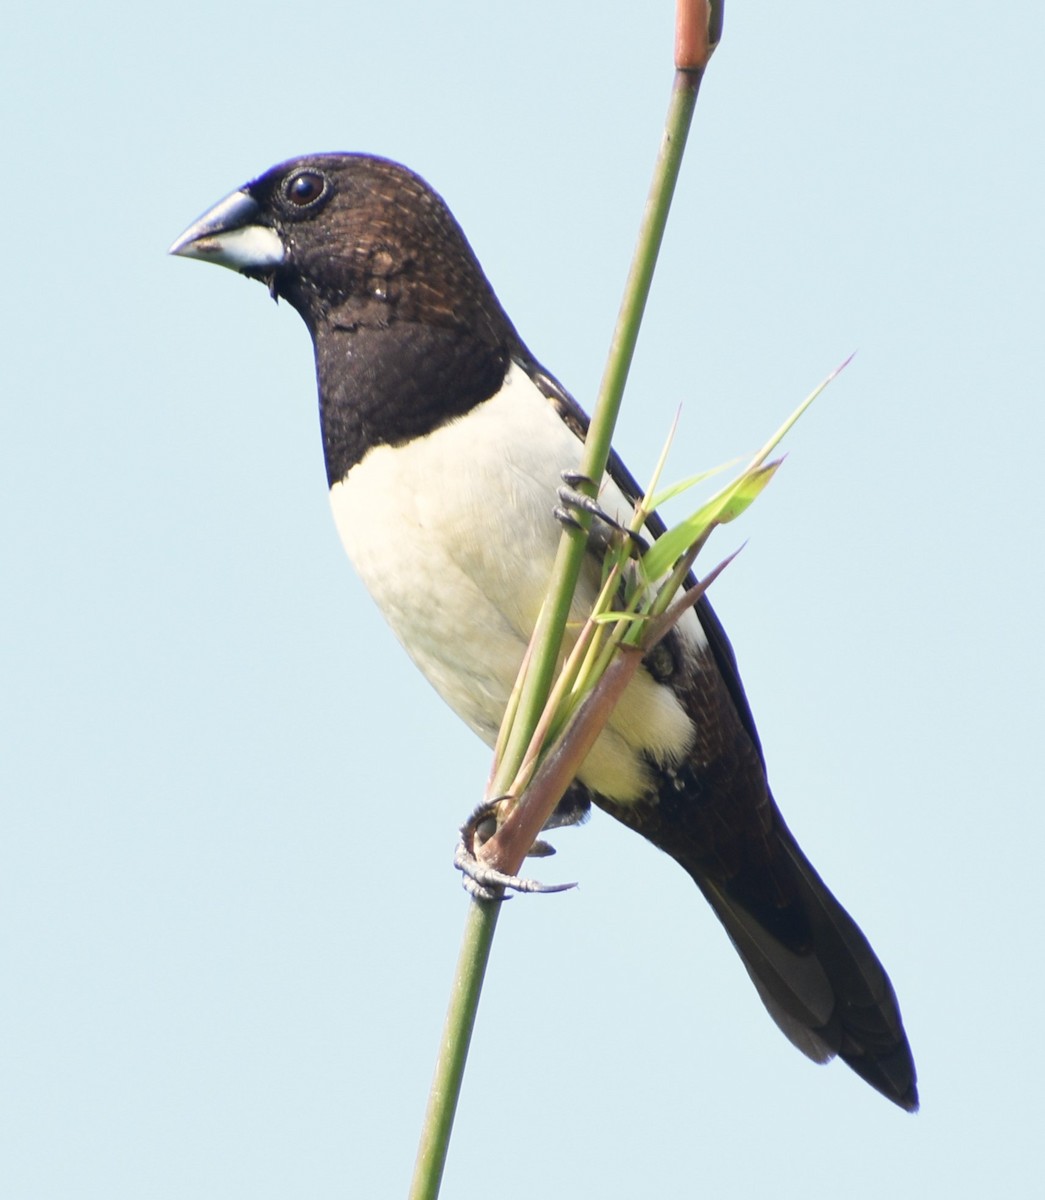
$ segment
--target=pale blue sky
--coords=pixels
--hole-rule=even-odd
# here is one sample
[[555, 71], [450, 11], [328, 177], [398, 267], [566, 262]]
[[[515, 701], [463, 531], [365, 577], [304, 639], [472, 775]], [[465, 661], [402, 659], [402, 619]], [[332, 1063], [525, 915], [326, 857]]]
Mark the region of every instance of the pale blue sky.
[[[7, 17], [0, 59], [5, 154], [2, 421], [3, 832], [0, 841], [0, 1194], [11, 1200], [404, 1196], [467, 902], [449, 865], [456, 825], [479, 797], [488, 755], [412, 671], [343, 558], [327, 509], [308, 336], [295, 313], [231, 274], [164, 257], [169, 242], [204, 208], [277, 161], [307, 150], [365, 150], [400, 158], [448, 199], [526, 341], [587, 406], [597, 384], [670, 87], [671, 3], [637, 3], [571, 4], [326, 4], [38, 5]], [[787, 464], [759, 505], [715, 549], [750, 543], [712, 592], [736, 648], [781, 807], [809, 855], [873, 940], [896, 983], [920, 1071], [923, 1113], [908, 1118], [840, 1066], [813, 1068], [775, 1030], [697, 889], [671, 862], [603, 817], [560, 836], [542, 877], [581, 880], [573, 894], [513, 901], [499, 929], [443, 1195], [582, 1196], [970, 1197], [1033, 1194], [1041, 1126], [1041, 597], [1043, 311], [1041, 6], [931, 1], [892, 15], [876, 5], [730, 3], [724, 42], [707, 78], [617, 441], [638, 476], [647, 474], [678, 403], [684, 412], [671, 476], [751, 451], [814, 384], [855, 349], [858, 357], [791, 438]]]

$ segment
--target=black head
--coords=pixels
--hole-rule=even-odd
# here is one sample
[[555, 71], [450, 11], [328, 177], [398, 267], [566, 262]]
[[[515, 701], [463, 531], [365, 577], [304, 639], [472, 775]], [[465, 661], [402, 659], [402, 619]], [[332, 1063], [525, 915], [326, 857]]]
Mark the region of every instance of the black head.
[[275, 167], [213, 207], [180, 237], [170, 252], [212, 261], [266, 282], [274, 296], [283, 297], [298, 310], [314, 333], [327, 322], [341, 327], [414, 321], [442, 327], [466, 327], [481, 337], [502, 340], [508, 322], [463, 233], [442, 199], [418, 175], [389, 160], [360, 154], [324, 154], [299, 157]]
[[418, 175], [388, 160], [366, 155], [326, 154], [301, 157], [277, 166], [214, 206], [176, 241], [170, 252], [217, 263], [266, 283], [274, 297], [283, 297], [300, 312], [311, 332], [315, 348], [328, 479], [336, 482], [375, 445], [404, 443], [462, 415], [497, 392], [511, 359], [526, 360], [530, 357], [500, 305], [459, 226], [440, 197]]

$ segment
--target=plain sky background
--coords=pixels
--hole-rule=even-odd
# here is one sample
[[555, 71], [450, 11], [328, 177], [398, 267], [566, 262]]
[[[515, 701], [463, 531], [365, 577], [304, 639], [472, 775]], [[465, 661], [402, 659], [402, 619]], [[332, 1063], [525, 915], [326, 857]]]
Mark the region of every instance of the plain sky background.
[[[309, 339], [297, 314], [231, 273], [165, 257], [166, 247], [203, 209], [274, 163], [303, 151], [368, 150], [406, 161], [445, 195], [530, 348], [589, 407], [595, 392], [669, 95], [671, 3], [315, 3], [37, 4], [8, 12], [0, 51], [4, 156], [2, 340], [2, 837], [0, 841], [0, 1194], [7, 1200], [404, 1196], [467, 904], [450, 864], [456, 825], [480, 796], [488, 754], [413, 672], [342, 555], [327, 508]], [[672, 478], [753, 450], [805, 393], [854, 349], [858, 357], [791, 436], [785, 469], [741, 525], [717, 535], [721, 554], [749, 540], [712, 595], [736, 648], [780, 804], [808, 854], [872, 939], [898, 990], [920, 1073], [923, 1112], [907, 1117], [839, 1065], [812, 1067], [777, 1033], [698, 891], [670, 861], [602, 816], [555, 837], [560, 853], [535, 873], [582, 884], [567, 896], [513, 900], [499, 928], [443, 1192], [445, 1197], [964, 1197], [1041, 1195], [1042, 1071], [1042, 501], [1044, 16], [1037, 3], [732, 3], [701, 99], [616, 444], [644, 477], [681, 402]]]

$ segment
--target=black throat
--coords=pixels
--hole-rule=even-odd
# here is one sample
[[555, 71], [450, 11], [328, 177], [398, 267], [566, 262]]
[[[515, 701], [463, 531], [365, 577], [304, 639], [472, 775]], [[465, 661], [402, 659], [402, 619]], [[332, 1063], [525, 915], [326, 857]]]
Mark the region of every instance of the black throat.
[[507, 342], [494, 346], [462, 330], [429, 324], [398, 321], [387, 325], [369, 325], [347, 328], [323, 325], [313, 331], [322, 435], [328, 485], [341, 481], [371, 448], [382, 445], [396, 446], [423, 437], [482, 403], [500, 391], [514, 350]]

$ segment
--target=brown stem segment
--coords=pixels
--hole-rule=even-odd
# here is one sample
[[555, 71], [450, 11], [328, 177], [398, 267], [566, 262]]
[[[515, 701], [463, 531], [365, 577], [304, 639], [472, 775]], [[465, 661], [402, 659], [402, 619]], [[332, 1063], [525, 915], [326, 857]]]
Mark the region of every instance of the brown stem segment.
[[635, 648], [624, 648], [617, 659], [612, 662], [594, 690], [583, 702], [563, 737], [538, 769], [520, 801], [494, 835], [480, 848], [479, 855], [483, 862], [507, 874], [516, 874], [550, 813], [573, 779], [641, 662], [643, 650]]
[[724, 0], [676, 0], [675, 68], [680, 71], [703, 73], [713, 52], [721, 38], [723, 22]]

